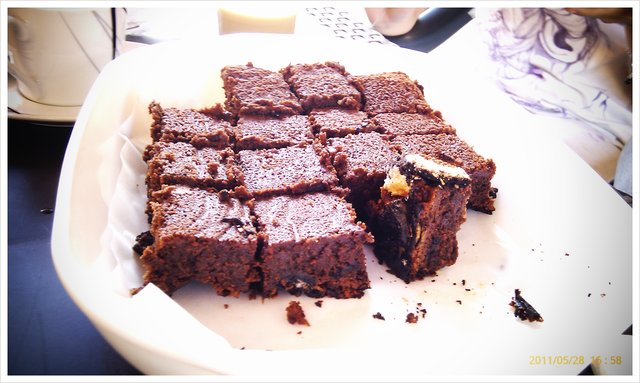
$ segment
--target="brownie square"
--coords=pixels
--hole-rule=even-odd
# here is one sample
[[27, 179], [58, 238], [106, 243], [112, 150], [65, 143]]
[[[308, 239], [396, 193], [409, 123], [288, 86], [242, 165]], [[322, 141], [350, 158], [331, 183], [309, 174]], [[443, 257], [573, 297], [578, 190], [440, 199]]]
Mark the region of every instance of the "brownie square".
[[265, 69], [254, 67], [252, 63], [245, 65], [225, 66], [221, 71], [221, 75], [225, 92], [225, 107], [236, 116], [240, 116], [248, 114], [269, 115], [275, 116], [301, 114], [302, 108], [298, 99], [291, 91], [288, 84], [284, 80], [282, 74]]
[[369, 281], [366, 269], [363, 244], [373, 241], [361, 223], [356, 223], [353, 208], [342, 198], [329, 193], [309, 193], [295, 196], [278, 196], [255, 201], [255, 214], [263, 242], [260, 257], [264, 279], [263, 286], [263, 294], [267, 297], [276, 295], [278, 290], [282, 289], [295, 295], [305, 294], [312, 297], [360, 298], [369, 287]]
[[154, 194], [154, 202], [151, 202], [153, 213], [150, 232], [154, 239], [153, 243], [145, 249], [141, 258], [144, 269], [144, 284], [153, 283], [169, 294], [193, 280], [213, 286], [218, 294], [235, 296], [252, 291], [253, 285], [260, 280], [255, 261], [258, 239], [250, 213], [250, 207], [234, 198], [230, 198], [214, 192], [180, 185], [165, 187]]
[[407, 135], [394, 137], [392, 142], [399, 145], [403, 155], [410, 154], [420, 154], [428, 158], [434, 158], [462, 167], [471, 178], [472, 192], [468, 205], [471, 209], [490, 214], [495, 210], [494, 201], [497, 190], [490, 185], [496, 170], [496, 165], [492, 159], [486, 159], [475, 151], [471, 146], [454, 134], [435, 134], [433, 135]]
[[457, 233], [466, 219], [466, 205], [471, 192], [469, 176], [460, 168], [453, 165], [413, 154], [405, 156], [396, 166], [391, 168], [383, 185], [380, 199], [376, 202], [369, 222], [369, 226], [375, 238], [374, 252], [377, 258], [388, 267], [390, 272], [408, 283], [420, 279], [456, 262], [458, 255]]
[[387, 137], [376, 132], [372, 132], [345, 136], [341, 138], [333, 138], [328, 140], [328, 147], [333, 153], [333, 163], [342, 185], [350, 189], [352, 202], [359, 198], [366, 199], [375, 198], [378, 194], [388, 170], [399, 157], [399, 151], [392, 145]]
[[328, 137], [343, 137], [349, 134], [363, 133], [376, 131], [377, 127], [369, 120], [367, 114], [361, 111], [342, 109], [325, 108], [321, 109], [314, 109], [309, 115], [309, 121], [315, 134], [324, 134]]
[[159, 142], [146, 147], [144, 157], [148, 167], [146, 182], [149, 194], [160, 189], [162, 185], [181, 184], [199, 188], [213, 188], [217, 190], [228, 189], [235, 187], [234, 152], [229, 148], [222, 150], [206, 147], [199, 149], [188, 143], [182, 142], [171, 143], [167, 142]]
[[455, 134], [456, 130], [449, 124], [437, 116], [412, 113], [383, 113], [375, 116], [372, 119], [377, 128], [386, 134], [395, 135], [420, 134], [436, 134], [440, 133]]
[[149, 111], [152, 117], [153, 121], [151, 129], [151, 136], [154, 142], [187, 142], [196, 147], [212, 147], [221, 149], [229, 146], [232, 135], [231, 130], [231, 126], [224, 118], [224, 112], [219, 105], [213, 108], [200, 110], [189, 109], [167, 108], [161, 107], [159, 103], [153, 102], [149, 105]]
[[282, 117], [277, 117], [253, 115], [245, 115], [239, 119], [236, 127], [234, 128], [236, 141], [236, 150], [249, 150], [273, 148], [278, 148], [296, 145], [302, 143], [310, 143], [313, 139], [313, 134], [306, 115], [297, 115]]
[[364, 105], [362, 109], [371, 116], [382, 113], [403, 113], [401, 112], [430, 114], [432, 110], [425, 100], [422, 86], [412, 80], [404, 72], [388, 72], [378, 74], [351, 76], [351, 83], [363, 94]]
[[288, 147], [276, 149], [246, 150], [239, 151], [237, 160], [242, 176], [242, 185], [246, 187], [248, 193], [256, 197], [264, 197], [272, 195], [295, 194], [317, 191], [329, 190], [338, 184], [338, 178], [331, 164], [326, 150], [318, 145], [305, 145]]
[[281, 70], [284, 78], [290, 85], [294, 92], [298, 97], [303, 108], [307, 112], [315, 108], [336, 107], [359, 110], [361, 106], [361, 94], [354, 86], [350, 84], [347, 78], [348, 74], [343, 66], [335, 62], [324, 62], [326, 63], [302, 64], [289, 65]]

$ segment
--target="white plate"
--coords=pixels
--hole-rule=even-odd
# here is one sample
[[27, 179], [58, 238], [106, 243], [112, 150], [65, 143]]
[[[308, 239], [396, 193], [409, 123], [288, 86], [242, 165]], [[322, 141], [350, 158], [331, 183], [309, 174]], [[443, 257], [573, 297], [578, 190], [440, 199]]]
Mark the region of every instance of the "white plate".
[[[67, 149], [59, 185], [52, 241], [54, 263], [65, 288], [106, 339], [135, 366], [147, 374], [228, 374], [252, 376], [363, 376], [376, 380], [400, 376], [491, 374], [577, 374], [599, 355], [601, 373], [631, 374], [632, 337], [620, 335], [632, 322], [632, 210], [585, 163], [563, 145], [536, 136], [536, 125], [554, 122], [522, 111], [478, 75], [476, 65], [462, 52], [453, 57], [445, 51], [428, 55], [398, 48], [282, 35], [229, 35], [209, 41], [173, 42], [140, 48], [116, 59], [103, 70], [82, 108]], [[460, 254], [456, 264], [440, 271], [437, 276], [407, 285], [393, 277], [368, 254], [368, 269], [373, 286], [362, 299], [343, 300], [323, 299], [322, 307], [315, 306], [316, 299], [282, 295], [270, 300], [218, 297], [210, 288], [193, 284], [178, 291], [171, 299], [150, 285], [132, 298], [127, 290], [140, 284], [141, 274], [132, 247], [135, 235], [146, 229], [144, 178], [145, 167], [139, 155], [149, 139], [148, 103], [154, 99], [167, 106], [202, 108], [224, 100], [219, 71], [225, 65], [252, 62], [257, 66], [276, 70], [290, 63], [338, 60], [353, 74], [403, 71], [424, 85], [426, 97], [478, 152], [494, 159], [498, 168], [493, 184], [500, 189], [493, 216], [471, 211], [459, 234]], [[544, 323], [527, 323], [515, 318], [509, 303], [516, 287], [544, 318]], [[286, 321], [285, 308], [290, 300], [300, 300], [311, 326], [293, 326]], [[406, 314], [424, 307], [428, 313], [413, 325], [405, 322]], [[384, 321], [372, 317], [379, 312], [385, 317]]]

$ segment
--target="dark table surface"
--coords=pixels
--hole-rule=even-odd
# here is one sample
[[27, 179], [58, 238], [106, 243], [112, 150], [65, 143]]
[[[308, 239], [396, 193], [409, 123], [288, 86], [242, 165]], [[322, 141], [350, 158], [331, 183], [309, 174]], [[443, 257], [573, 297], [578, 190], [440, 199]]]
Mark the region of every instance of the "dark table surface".
[[7, 313], [8, 375], [132, 375], [141, 373], [119, 355], [105, 340], [67, 294], [58, 278], [52, 261], [50, 244], [58, 180], [66, 146], [72, 130], [72, 126], [53, 126], [14, 120], [8, 120], [7, 163], [8, 194], [7, 198], [8, 292]]

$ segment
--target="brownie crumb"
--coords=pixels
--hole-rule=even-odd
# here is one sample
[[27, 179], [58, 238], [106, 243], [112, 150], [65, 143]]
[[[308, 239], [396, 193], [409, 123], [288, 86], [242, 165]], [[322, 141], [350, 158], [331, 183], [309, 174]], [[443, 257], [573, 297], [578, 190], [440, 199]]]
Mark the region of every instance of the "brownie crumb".
[[417, 323], [419, 317], [413, 313], [408, 313], [406, 317], [406, 323]]
[[224, 308], [227, 309], [229, 308], [229, 305], [228, 304], [224, 304]]
[[136, 236], [135, 241], [135, 245], [134, 243], [133, 249], [138, 255], [142, 255], [143, 252], [146, 247], [152, 245], [154, 242], [154, 238], [150, 232], [151, 231], [145, 231]]
[[316, 306], [318, 307], [322, 307], [323, 301], [324, 300], [317, 300], [315, 303]]
[[530, 322], [538, 321], [539, 323], [544, 321], [541, 315], [521, 296], [521, 292], [519, 289], [515, 289], [515, 296], [509, 304], [510, 306], [514, 307], [514, 315], [522, 320], [522, 321], [527, 320]]
[[299, 335], [302, 334], [302, 331], [298, 331], [299, 332], [295, 333]]
[[385, 319], [381, 313], [379, 312], [377, 312], [377, 313], [373, 315], [373, 318], [381, 320], [385, 320]]
[[456, 300], [456, 302], [460, 305], [462, 305], [462, 301], [460, 300]]
[[307, 320], [304, 312], [301, 306], [299, 301], [290, 301], [286, 309], [287, 319], [290, 324], [298, 324], [302, 325], [311, 326]]
[[423, 319], [424, 318], [426, 317], [427, 311], [426, 309], [422, 308], [422, 303], [418, 302], [416, 308], [416, 314], [421, 315]]
[[241, 218], [231, 217], [222, 217], [221, 221], [230, 225], [235, 226], [239, 233], [245, 236], [254, 235], [257, 233], [251, 222], [244, 222]]

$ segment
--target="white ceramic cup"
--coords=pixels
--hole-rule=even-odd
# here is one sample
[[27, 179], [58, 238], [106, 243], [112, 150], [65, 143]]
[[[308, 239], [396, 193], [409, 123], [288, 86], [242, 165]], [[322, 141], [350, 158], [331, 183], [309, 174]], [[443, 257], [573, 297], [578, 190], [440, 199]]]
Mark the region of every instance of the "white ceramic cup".
[[78, 106], [82, 104], [93, 83], [103, 67], [121, 52], [125, 38], [126, 16], [124, 9], [103, 8], [99, 9], [87, 8], [76, 9], [66, 8], [55, 9], [33, 8], [8, 8], [8, 72], [18, 80], [18, 89], [23, 96], [37, 103], [60, 106]]
[[225, 34], [251, 32], [292, 34], [295, 30], [297, 9], [293, 7], [263, 6], [254, 6], [241, 5], [237, 6], [226, 6], [218, 9], [219, 34]]

